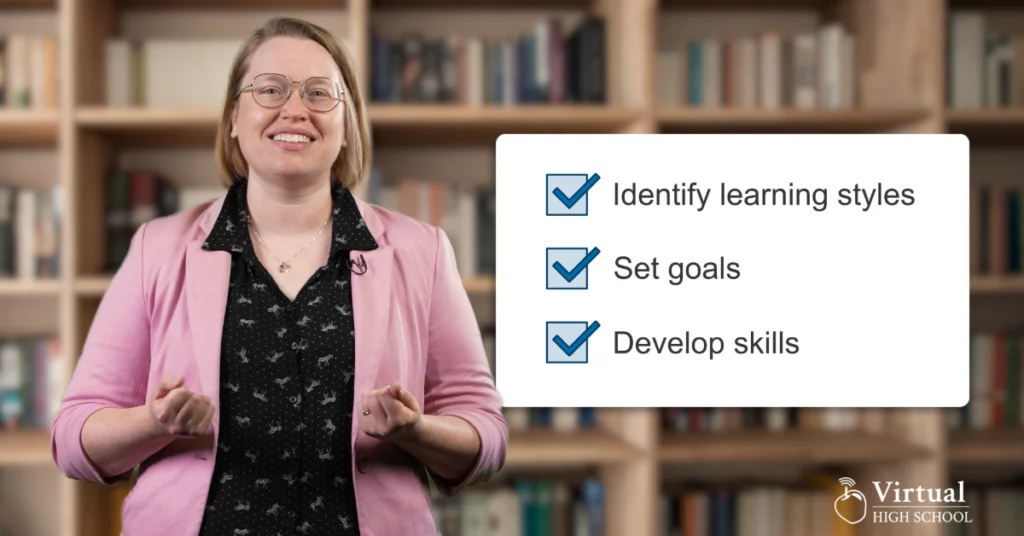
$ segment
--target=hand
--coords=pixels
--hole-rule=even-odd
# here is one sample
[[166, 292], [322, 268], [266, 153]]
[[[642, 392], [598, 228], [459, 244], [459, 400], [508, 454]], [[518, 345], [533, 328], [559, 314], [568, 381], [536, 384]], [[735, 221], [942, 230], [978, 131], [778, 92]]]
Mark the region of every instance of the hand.
[[159, 431], [165, 434], [184, 436], [196, 436], [205, 433], [211, 424], [216, 410], [209, 397], [195, 393], [184, 387], [183, 377], [165, 376], [159, 387], [158, 391], [148, 405], [150, 418]]
[[[358, 419], [360, 430], [370, 436], [379, 439], [394, 439], [408, 435], [412, 433], [421, 420], [421, 410], [414, 396], [400, 384], [396, 383], [391, 385], [365, 392], [361, 395], [359, 409]], [[368, 409], [370, 414], [365, 414]]]

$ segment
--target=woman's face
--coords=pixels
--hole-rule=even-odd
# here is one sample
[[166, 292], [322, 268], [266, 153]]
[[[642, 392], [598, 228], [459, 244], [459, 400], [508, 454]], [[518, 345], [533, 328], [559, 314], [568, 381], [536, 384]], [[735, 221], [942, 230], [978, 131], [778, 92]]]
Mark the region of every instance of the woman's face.
[[240, 95], [232, 117], [232, 134], [237, 137], [242, 152], [249, 166], [250, 177], [258, 177], [266, 180], [291, 182], [298, 180], [327, 179], [341, 148], [345, 134], [345, 99], [332, 110], [325, 112], [314, 111], [306, 107], [299, 93], [300, 83], [312, 77], [327, 77], [337, 82], [339, 87], [343, 87], [340, 72], [328, 51], [312, 40], [287, 37], [277, 37], [266, 40], [251, 56], [249, 69], [242, 78], [243, 87], [252, 82], [256, 76], [266, 73], [275, 73], [283, 75], [293, 82], [291, 95], [283, 106], [276, 108], [263, 107], [255, 101], [252, 91], [244, 92]]

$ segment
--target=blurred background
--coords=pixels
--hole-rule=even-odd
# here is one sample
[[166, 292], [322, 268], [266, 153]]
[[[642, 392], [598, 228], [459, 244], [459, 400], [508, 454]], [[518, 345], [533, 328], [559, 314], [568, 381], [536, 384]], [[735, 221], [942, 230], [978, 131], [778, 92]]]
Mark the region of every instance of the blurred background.
[[[272, 15], [308, 18], [335, 33], [352, 52], [371, 116], [376, 151], [373, 178], [359, 196], [446, 228], [457, 248], [458, 262], [493, 360], [494, 324], [494, 140], [501, 132], [696, 133], [735, 132], [965, 133], [971, 144], [971, 341], [971, 403], [957, 409], [790, 409], [786, 408], [506, 409], [511, 435], [506, 467], [490, 483], [434, 504], [443, 535], [703, 536], [1024, 535], [1024, 436], [1020, 331], [1024, 314], [1020, 188], [1024, 187], [1024, 2], [1013, 0], [196, 0], [0, 0], [0, 536], [117, 536], [121, 502], [131, 486], [106, 487], [69, 481], [56, 471], [49, 450], [49, 425], [111, 275], [119, 265], [132, 232], [142, 223], [220, 195], [211, 146], [230, 62], [242, 38]], [[842, 476], [870, 495], [871, 480], [898, 481], [907, 487], [939, 487], [965, 481], [971, 524], [845, 524], [832, 510]]]

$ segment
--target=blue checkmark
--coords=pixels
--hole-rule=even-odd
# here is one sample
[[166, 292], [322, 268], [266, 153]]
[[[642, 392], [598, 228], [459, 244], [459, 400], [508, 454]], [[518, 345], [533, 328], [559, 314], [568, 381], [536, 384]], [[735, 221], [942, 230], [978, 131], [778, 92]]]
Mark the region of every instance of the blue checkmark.
[[547, 363], [588, 363], [588, 341], [600, 326], [599, 322], [595, 321], [589, 324], [584, 321], [573, 321], [569, 322], [547, 322], [547, 329], [548, 342], [547, 347]]
[[588, 193], [601, 178], [597, 173], [591, 175], [583, 174], [548, 174], [546, 178], [547, 197], [546, 214], [550, 216], [586, 216], [588, 212]]
[[584, 290], [588, 288], [588, 267], [600, 252], [598, 248], [589, 249], [585, 248], [546, 248], [546, 263], [547, 267], [546, 288], [553, 290]]

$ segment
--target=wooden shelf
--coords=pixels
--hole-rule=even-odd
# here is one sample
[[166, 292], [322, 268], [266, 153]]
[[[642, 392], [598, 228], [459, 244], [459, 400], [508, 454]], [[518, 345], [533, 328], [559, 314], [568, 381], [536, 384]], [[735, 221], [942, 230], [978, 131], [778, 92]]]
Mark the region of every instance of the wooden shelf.
[[480, 107], [437, 105], [395, 105], [382, 104], [370, 106], [370, 115], [376, 143], [388, 144], [475, 144], [492, 145], [502, 133], [608, 133], [618, 131], [640, 116], [639, 112], [626, 109], [603, 106], [574, 105], [570, 106], [484, 106]]
[[[74, 285], [75, 293], [80, 297], [101, 297], [109, 286], [112, 276], [104, 275], [91, 276], [81, 277], [76, 280]], [[495, 282], [493, 278], [489, 277], [479, 277], [475, 278], [468, 278], [463, 281], [467, 292], [471, 294], [478, 293], [486, 293], [493, 292], [495, 287]], [[3, 296], [4, 286], [0, 280], [0, 296]]]
[[493, 277], [475, 277], [464, 279], [464, 285], [468, 293], [473, 294], [493, 293], [495, 290], [495, 281]]
[[87, 130], [98, 132], [120, 144], [130, 146], [213, 146], [215, 138], [219, 114], [218, 110], [209, 110], [83, 107], [75, 113], [76, 125]]
[[1014, 108], [956, 109], [946, 109], [946, 116], [949, 133], [965, 134], [973, 142], [978, 142], [988, 144], [1017, 144], [1024, 140], [1024, 107]]
[[1009, 275], [1005, 276], [977, 276], [971, 278], [971, 292], [975, 294], [997, 294], [1024, 293], [1024, 275]]
[[664, 9], [719, 10], [813, 10], [817, 11], [825, 9], [835, 2], [835, 0], [661, 0], [660, 7]]
[[663, 132], [676, 133], [855, 133], [882, 132], [920, 120], [927, 112], [919, 110], [788, 110], [676, 108], [659, 110], [657, 116]]
[[601, 429], [585, 429], [568, 431], [544, 430], [534, 430], [512, 431], [509, 438], [506, 465], [513, 467], [528, 467], [549, 466], [576, 467], [623, 462], [632, 460], [639, 456], [635, 449], [614, 435]]
[[995, 464], [1024, 463], [1024, 429], [1009, 429], [997, 430], [954, 430], [950, 433], [948, 449], [948, 459], [951, 463], [972, 464], [981, 464], [990, 463]]
[[0, 0], [0, 9], [52, 9], [56, 7], [57, 0]]
[[[438, 144], [467, 143], [492, 145], [501, 133], [592, 133], [615, 132], [636, 118], [639, 114], [628, 110], [598, 106], [472, 107], [431, 105], [381, 105], [368, 108], [376, 143], [390, 144]], [[95, 107], [81, 109], [75, 114], [77, 126], [102, 134], [123, 145], [157, 145], [161, 146], [210, 145], [214, 142], [219, 114], [216, 110], [165, 110], [138, 108], [117, 109]]]
[[21, 147], [55, 146], [58, 138], [58, 114], [56, 110], [8, 109], [0, 109], [0, 146]]
[[215, 2], [207, 0], [115, 0], [119, 7], [123, 9], [224, 9], [239, 9], [288, 8], [292, 9], [311, 8], [343, 8], [347, 5], [345, 0], [222, 0]]
[[594, 4], [594, 0], [369, 0], [372, 10], [399, 9], [546, 9], [581, 9], [586, 8]]
[[1011, 9], [1018, 10], [1024, 7], [1020, 0], [949, 0], [949, 7], [952, 10], [967, 9], [973, 10], [984, 9]]
[[659, 460], [669, 463], [739, 463], [743, 462], [766, 463], [856, 463], [897, 461], [918, 457], [927, 454], [926, 450], [907, 444], [896, 439], [858, 432], [838, 432], [793, 430], [789, 431], [750, 431], [684, 434], [664, 433], [659, 454]]
[[100, 297], [105, 293], [111, 282], [111, 276], [99, 275], [93, 276], [81, 277], [76, 280], [74, 284], [74, 289], [77, 296], [82, 297]]
[[41, 297], [55, 297], [59, 295], [61, 284], [59, 280], [33, 279], [12, 279], [0, 278], [0, 298], [5, 297], [18, 297], [22, 296]]
[[14, 466], [33, 466], [52, 465], [53, 461], [50, 449], [50, 430], [20, 430], [18, 431], [0, 431], [0, 468]]

